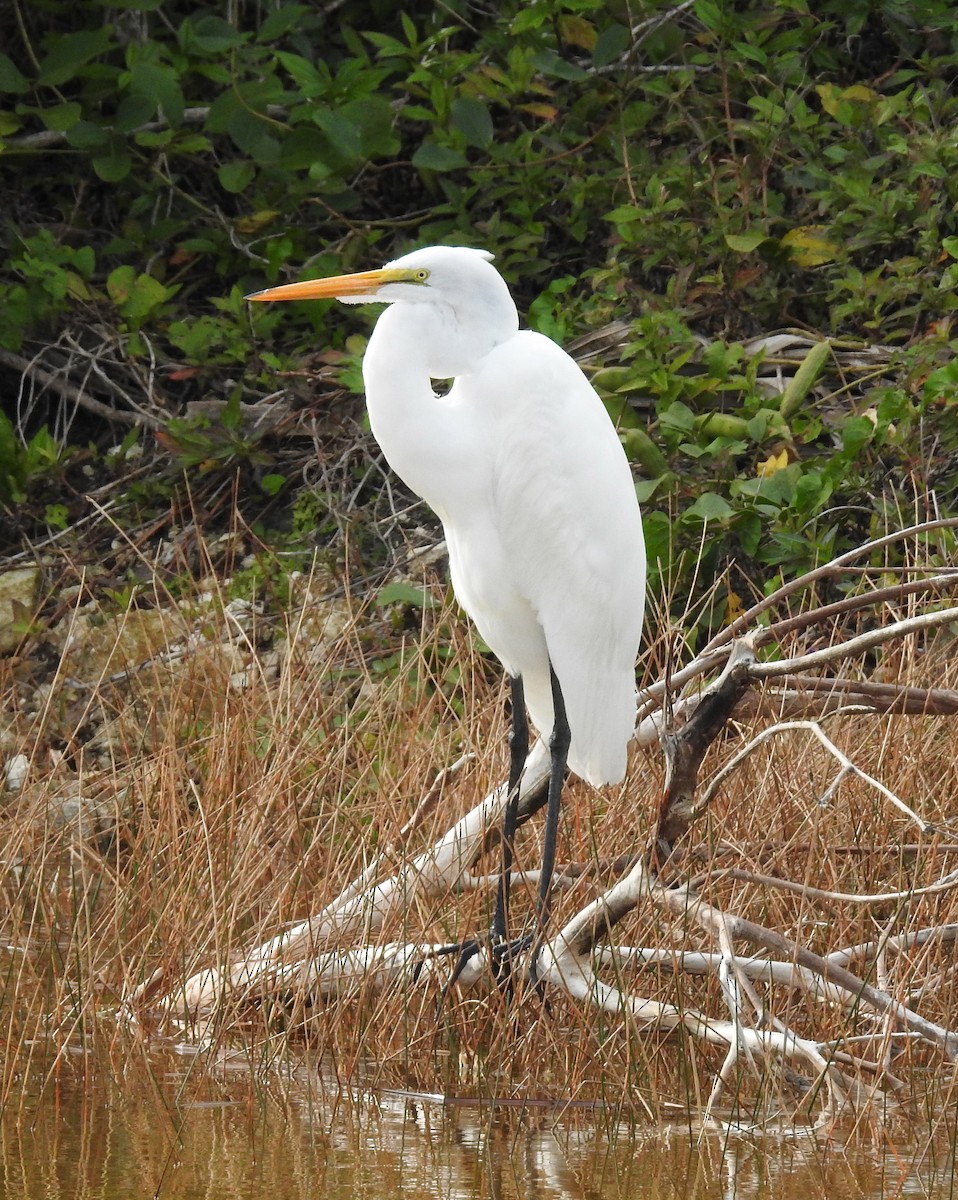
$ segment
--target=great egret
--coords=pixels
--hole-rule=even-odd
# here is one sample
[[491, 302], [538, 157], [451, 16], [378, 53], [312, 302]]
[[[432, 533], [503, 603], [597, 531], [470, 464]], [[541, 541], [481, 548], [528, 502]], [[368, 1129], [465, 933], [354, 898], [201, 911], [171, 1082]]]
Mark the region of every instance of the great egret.
[[[515, 303], [486, 250], [431, 246], [402, 256], [381, 269], [271, 288], [246, 297], [254, 302], [336, 298], [347, 303], [387, 303], [369, 340], [362, 367], [371, 429], [392, 469], [433, 508], [444, 526], [455, 595], [510, 676], [512, 702], [511, 767], [503, 824], [502, 868], [492, 929], [495, 961], [508, 972], [507, 909], [520, 776], [529, 749], [525, 705], [539, 734], [549, 738], [551, 764], [537, 913], [540, 933], [547, 919], [561, 792], [566, 766], [595, 786], [622, 780], [636, 713], [635, 665], [644, 611], [645, 555], [640, 514], [628, 462], [604, 405], [573, 359], [548, 337], [520, 329]], [[456, 380], [446, 395], [436, 395], [433, 379]]]

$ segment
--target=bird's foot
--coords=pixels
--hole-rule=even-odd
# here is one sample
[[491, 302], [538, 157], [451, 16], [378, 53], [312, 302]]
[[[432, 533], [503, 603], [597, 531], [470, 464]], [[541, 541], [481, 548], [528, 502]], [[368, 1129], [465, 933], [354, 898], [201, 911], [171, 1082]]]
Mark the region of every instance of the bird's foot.
[[515, 939], [507, 939], [499, 936], [491, 930], [487, 937], [470, 939], [458, 946], [458, 957], [449, 980], [444, 989], [444, 994], [457, 983], [471, 961], [484, 950], [487, 954], [498, 988], [511, 997], [514, 991], [514, 973], [522, 957], [534, 942], [534, 934], [527, 934]]
[[498, 988], [511, 996], [513, 991], [513, 972], [523, 956], [532, 944], [534, 939], [532, 934], [526, 934], [519, 938], [509, 940], [501, 938], [497, 940], [491, 935], [489, 948], [491, 965]]
[[479, 939], [473, 938], [461, 943], [458, 947], [458, 956], [449, 980], [443, 989], [444, 996], [459, 980], [465, 969], [470, 962], [482, 949], [482, 943]]

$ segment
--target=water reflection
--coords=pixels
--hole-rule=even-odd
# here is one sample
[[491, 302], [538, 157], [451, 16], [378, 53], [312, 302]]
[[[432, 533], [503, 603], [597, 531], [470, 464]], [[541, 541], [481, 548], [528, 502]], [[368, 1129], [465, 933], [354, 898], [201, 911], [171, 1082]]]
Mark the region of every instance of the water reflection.
[[643, 1129], [614, 1123], [603, 1110], [491, 1109], [395, 1094], [363, 1095], [341, 1089], [317, 1065], [299, 1061], [253, 1074], [243, 1059], [225, 1059], [211, 1071], [208, 1064], [144, 1050], [134, 1063], [80, 1054], [31, 1073], [20, 1093], [11, 1093], [0, 1120], [0, 1198], [60, 1200], [135, 1200], [148, 1197], [244, 1200], [327, 1197], [331, 1200], [387, 1200], [398, 1196], [458, 1200], [540, 1197], [586, 1200], [749, 1200], [753, 1197], [852, 1200], [898, 1195], [953, 1196], [954, 1121], [934, 1139], [904, 1132], [826, 1138], [811, 1133], [761, 1139], [699, 1132], [679, 1125]]

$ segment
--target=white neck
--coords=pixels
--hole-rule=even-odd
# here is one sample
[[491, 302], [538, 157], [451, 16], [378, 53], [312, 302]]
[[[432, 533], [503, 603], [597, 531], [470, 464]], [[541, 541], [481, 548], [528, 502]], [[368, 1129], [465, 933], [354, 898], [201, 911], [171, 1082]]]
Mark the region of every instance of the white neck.
[[[366, 399], [372, 431], [392, 469], [446, 521], [449, 498], [458, 495], [466, 504], [474, 481], [478, 485], [478, 464], [483, 461], [483, 435], [468, 396], [467, 380], [497, 343], [515, 332], [518, 322], [512, 309], [512, 322], [462, 322], [461, 316], [437, 304], [394, 303], [378, 319], [362, 362]], [[432, 387], [432, 379], [457, 378], [461, 383], [446, 396], [438, 397]]]

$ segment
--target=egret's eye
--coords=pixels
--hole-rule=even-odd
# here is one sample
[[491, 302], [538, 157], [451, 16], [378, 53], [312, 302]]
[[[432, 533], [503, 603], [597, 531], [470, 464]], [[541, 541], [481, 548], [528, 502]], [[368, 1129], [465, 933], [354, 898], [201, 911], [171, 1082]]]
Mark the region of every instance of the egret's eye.
[[430, 272], [425, 269], [419, 269], [414, 272], [414, 278], [416, 282], [424, 283], [428, 280]]

